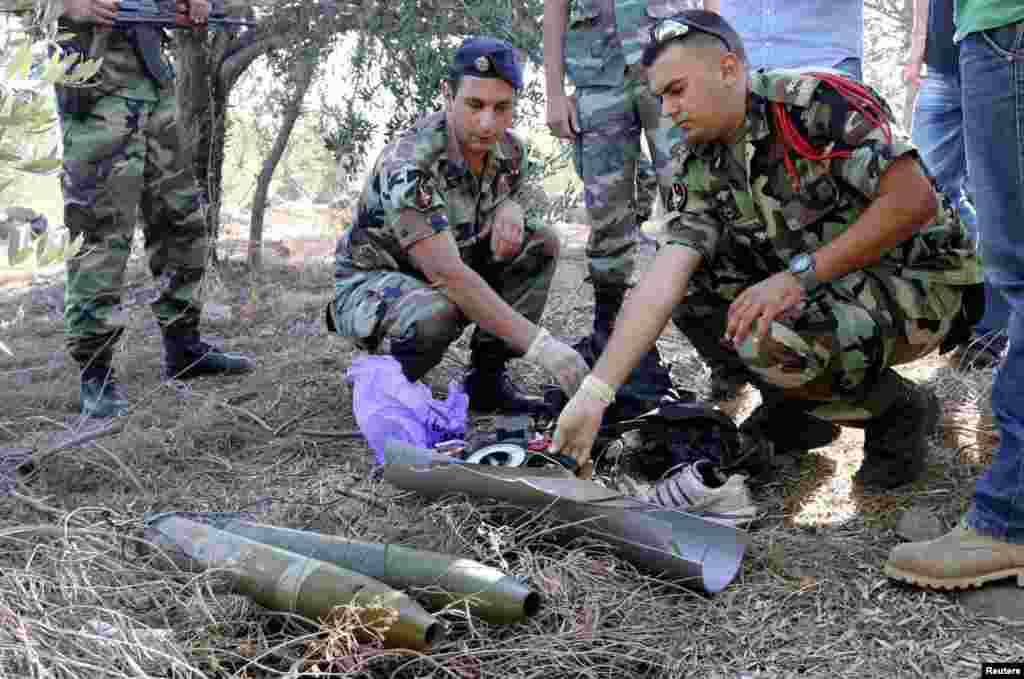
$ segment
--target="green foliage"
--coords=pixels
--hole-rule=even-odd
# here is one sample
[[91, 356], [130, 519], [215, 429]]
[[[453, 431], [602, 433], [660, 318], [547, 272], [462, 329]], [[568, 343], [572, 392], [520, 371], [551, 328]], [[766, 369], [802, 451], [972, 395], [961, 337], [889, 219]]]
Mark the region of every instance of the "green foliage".
[[15, 252], [8, 251], [8, 263], [10, 268], [33, 271], [66, 261], [77, 254], [82, 247], [84, 235], [80, 234], [74, 241], [70, 241], [62, 245], [51, 245], [47, 234], [43, 233], [34, 238], [27, 246]]
[[[257, 179], [263, 160], [270, 151], [277, 129], [277, 119], [267, 116], [257, 116], [241, 108], [234, 108], [229, 112], [231, 132], [227, 140], [223, 192], [227, 205], [248, 205], [252, 201]], [[334, 176], [335, 161], [329, 150], [324, 146], [319, 123], [313, 115], [300, 118], [289, 139], [288, 147], [279, 164], [270, 187], [270, 196], [274, 195], [286, 181], [294, 180], [304, 187], [318, 187]], [[250, 99], [260, 99], [265, 94], [254, 95]], [[239, 86], [243, 87], [248, 84], [243, 80]]]
[[[99, 68], [97, 60], [78, 63], [77, 57], [63, 56], [59, 42], [65, 37], [56, 33], [56, 24], [48, 16], [49, 6], [20, 0], [9, 7], [11, 1], [4, 2], [0, 7], [21, 12], [20, 23], [12, 33], [13, 38], [0, 45], [0, 65], [3, 69], [4, 79], [0, 84], [0, 198], [14, 185], [19, 173], [49, 174], [58, 170], [61, 164], [57, 148], [41, 149], [41, 143], [47, 139], [57, 122], [53, 107], [46, 93], [49, 85], [59, 84], [80, 85], [94, 76]], [[20, 252], [9, 252], [9, 262], [0, 262], [0, 270], [11, 267], [45, 266], [66, 253], [61, 248], [59, 253], [46, 249], [44, 243], [35, 243]]]
[[[350, 59], [347, 86], [352, 94], [341, 107], [324, 106], [325, 115], [321, 119], [325, 143], [342, 164], [341, 171], [349, 178], [356, 176], [364, 163], [373, 160], [365, 157], [376, 130], [364, 111], [377, 108], [382, 97], [395, 103], [382, 127], [386, 141], [412, 125], [418, 117], [443, 108], [442, 83], [448, 78], [448, 67], [459, 44], [470, 35], [487, 35], [505, 40], [519, 49], [523, 63], [541, 64], [541, 35], [539, 20], [544, 10], [542, 0], [518, 2], [486, 0], [438, 0], [434, 11], [425, 11], [423, 0], [397, 0], [369, 17], [357, 37]], [[556, 145], [547, 149], [534, 149], [530, 188], [524, 197], [524, 206], [532, 216], [550, 220], [558, 217], [575, 198], [571, 191], [562, 192], [556, 200], [549, 200], [540, 186], [548, 185], [553, 177], [564, 175], [569, 157], [566, 146]], [[540, 78], [527, 78], [527, 83], [520, 95], [517, 110], [517, 125], [541, 119], [545, 98]]]
[[[488, 35], [508, 41], [536, 62], [540, 61], [541, 35], [535, 23], [521, 17], [540, 17], [544, 9], [540, 0], [527, 0], [515, 3], [490, 0], [463, 0], [446, 12], [424, 13], [418, 0], [399, 0], [389, 4], [390, 12], [374, 14], [367, 22], [366, 29], [371, 39], [360, 40], [352, 64], [356, 98], [371, 103], [382, 89], [392, 95], [396, 105], [387, 126], [388, 138], [406, 128], [422, 114], [441, 109], [441, 83], [446, 78], [448, 66], [459, 43], [469, 35]], [[543, 91], [539, 82], [531, 81], [520, 98], [520, 115], [534, 116], [543, 104]], [[375, 69], [379, 69], [380, 78], [368, 77]]]
[[363, 165], [362, 160], [367, 153], [377, 127], [364, 112], [356, 108], [355, 102], [350, 98], [343, 106], [324, 104], [320, 110], [319, 126], [321, 137], [326, 148], [331, 154], [345, 180], [352, 181]]

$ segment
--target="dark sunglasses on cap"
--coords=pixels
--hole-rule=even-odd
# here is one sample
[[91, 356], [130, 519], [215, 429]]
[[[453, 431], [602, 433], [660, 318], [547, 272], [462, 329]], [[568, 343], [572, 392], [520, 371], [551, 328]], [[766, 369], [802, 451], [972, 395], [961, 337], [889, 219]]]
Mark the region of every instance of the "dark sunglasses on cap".
[[727, 50], [731, 52], [735, 51], [728, 38], [721, 33], [713, 29], [688, 20], [681, 17], [670, 17], [662, 20], [653, 25], [650, 30], [651, 46], [658, 47], [671, 40], [684, 37], [694, 32], [704, 33], [715, 37], [722, 41]]

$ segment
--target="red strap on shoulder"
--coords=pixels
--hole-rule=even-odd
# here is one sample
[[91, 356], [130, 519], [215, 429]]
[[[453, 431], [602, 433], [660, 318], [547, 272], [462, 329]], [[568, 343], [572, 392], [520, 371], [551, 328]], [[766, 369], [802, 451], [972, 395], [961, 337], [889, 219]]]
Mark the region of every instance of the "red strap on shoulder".
[[[887, 143], [892, 143], [892, 134], [888, 117], [879, 102], [865, 86], [849, 78], [828, 73], [815, 72], [809, 74], [832, 87], [873, 126], [882, 129], [885, 134]], [[794, 161], [789, 152], [790, 148], [807, 160], [823, 160], [847, 158], [853, 156], [851, 151], [839, 151], [823, 152], [815, 149], [796, 127], [782, 102], [772, 102], [772, 109], [786, 149], [784, 156], [785, 165], [796, 190], [800, 190], [800, 180]]]

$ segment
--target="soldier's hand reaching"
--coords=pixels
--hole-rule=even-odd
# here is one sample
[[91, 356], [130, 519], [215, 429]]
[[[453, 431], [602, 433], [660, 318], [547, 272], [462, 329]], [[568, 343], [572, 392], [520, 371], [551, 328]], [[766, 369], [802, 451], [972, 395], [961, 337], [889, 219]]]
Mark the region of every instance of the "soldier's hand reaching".
[[751, 333], [751, 328], [756, 320], [757, 326], [757, 333], [753, 341], [758, 344], [767, 338], [771, 323], [777, 318], [802, 302], [805, 298], [805, 291], [798, 278], [787, 270], [774, 275], [759, 283], [744, 290], [729, 307], [725, 339], [731, 342], [738, 349]]
[[491, 248], [495, 260], [500, 261], [513, 258], [520, 253], [524, 241], [525, 217], [523, 209], [517, 201], [507, 200], [496, 209], [493, 217], [491, 229]]
[[531, 344], [524, 358], [528, 361], [539, 365], [554, 377], [565, 394], [572, 397], [589, 371], [589, 367], [580, 354], [571, 347], [551, 336], [547, 330], [542, 328]]
[[608, 405], [614, 401], [614, 389], [593, 375], [588, 375], [559, 417], [550, 452], [573, 457], [577, 461], [579, 469], [584, 470], [588, 467], [592, 448], [600, 428], [604, 413]]
[[552, 135], [556, 137], [575, 141], [579, 128], [575, 97], [562, 94], [555, 94], [547, 97], [546, 114], [547, 124]]
[[119, 0], [64, 0], [64, 15], [70, 19], [78, 22], [95, 24], [106, 27], [113, 26], [119, 7]]

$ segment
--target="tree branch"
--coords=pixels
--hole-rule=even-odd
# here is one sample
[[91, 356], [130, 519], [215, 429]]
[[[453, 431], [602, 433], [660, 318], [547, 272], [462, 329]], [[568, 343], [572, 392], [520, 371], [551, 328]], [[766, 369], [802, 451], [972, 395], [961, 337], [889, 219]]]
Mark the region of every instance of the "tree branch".
[[286, 34], [275, 34], [256, 39], [255, 41], [230, 54], [221, 64], [218, 70], [218, 83], [222, 91], [229, 91], [234, 83], [249, 66], [259, 57], [271, 51], [284, 48], [294, 42], [294, 38]]

